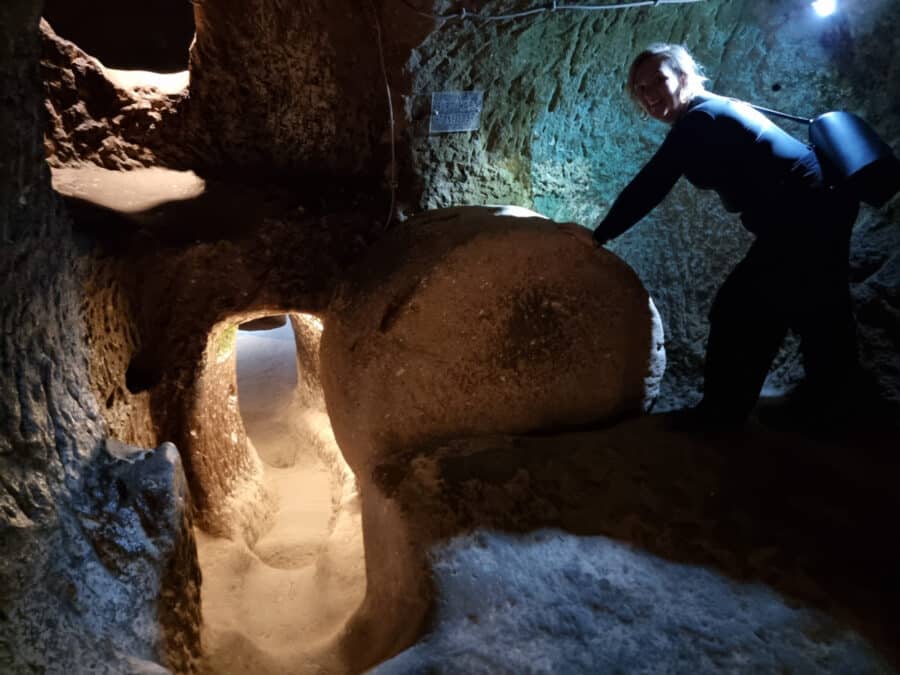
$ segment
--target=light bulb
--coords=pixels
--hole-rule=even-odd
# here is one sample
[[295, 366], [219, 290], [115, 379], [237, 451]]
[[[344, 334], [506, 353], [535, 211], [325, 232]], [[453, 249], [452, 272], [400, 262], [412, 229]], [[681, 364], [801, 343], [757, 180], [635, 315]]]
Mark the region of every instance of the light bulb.
[[821, 17], [826, 17], [834, 13], [837, 8], [837, 0], [815, 0], [811, 4], [816, 13]]

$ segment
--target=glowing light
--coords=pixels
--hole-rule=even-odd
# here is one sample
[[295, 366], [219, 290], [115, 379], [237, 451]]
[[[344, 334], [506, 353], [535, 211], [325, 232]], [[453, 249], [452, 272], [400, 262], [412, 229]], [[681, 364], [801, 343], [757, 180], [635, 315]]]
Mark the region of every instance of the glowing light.
[[820, 17], [826, 17], [834, 13], [837, 8], [837, 0], [816, 0], [810, 4]]
[[544, 219], [548, 217], [541, 214], [521, 206], [513, 205], [491, 205], [497, 209], [496, 215], [524, 218], [536, 217]]
[[144, 89], [155, 89], [164, 94], [179, 94], [187, 88], [189, 83], [189, 70], [172, 73], [162, 73], [138, 70], [127, 70], [107, 68], [101, 64], [103, 71], [107, 78], [119, 87], [127, 90]]

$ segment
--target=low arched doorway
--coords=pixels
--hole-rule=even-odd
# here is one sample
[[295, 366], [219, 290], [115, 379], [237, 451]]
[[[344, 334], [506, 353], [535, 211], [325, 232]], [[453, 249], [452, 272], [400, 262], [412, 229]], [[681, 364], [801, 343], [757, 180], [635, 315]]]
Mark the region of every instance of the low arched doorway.
[[202, 575], [203, 641], [207, 672], [225, 675], [232, 673], [270, 673], [341, 672], [341, 665], [335, 647], [344, 625], [365, 596], [365, 568], [355, 478], [344, 462], [333, 437], [318, 382], [317, 352], [322, 323], [313, 315], [293, 313], [284, 322], [269, 320], [262, 330], [237, 330], [240, 319], [226, 333], [234, 348], [226, 356], [236, 360], [236, 395], [250, 451], [258, 456], [263, 468], [265, 492], [273, 507], [265, 525], [252, 540], [233, 531], [230, 536], [217, 536], [197, 530], [198, 551]]

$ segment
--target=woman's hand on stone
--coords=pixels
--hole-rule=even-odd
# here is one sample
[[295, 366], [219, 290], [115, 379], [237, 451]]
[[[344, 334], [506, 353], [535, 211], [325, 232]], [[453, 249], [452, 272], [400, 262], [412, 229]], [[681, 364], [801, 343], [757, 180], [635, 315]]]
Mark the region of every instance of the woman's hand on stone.
[[557, 223], [558, 230], [572, 237], [582, 244], [590, 248], [598, 248], [593, 237], [593, 233], [590, 229], [576, 223], [571, 222]]

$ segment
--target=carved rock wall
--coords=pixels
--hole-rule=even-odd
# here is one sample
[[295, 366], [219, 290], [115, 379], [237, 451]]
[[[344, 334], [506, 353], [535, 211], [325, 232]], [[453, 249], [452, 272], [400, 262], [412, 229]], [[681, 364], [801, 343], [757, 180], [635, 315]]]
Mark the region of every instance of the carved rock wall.
[[48, 122], [45, 134], [45, 149], [49, 164], [56, 167], [88, 161], [110, 169], [125, 170], [164, 163], [176, 165], [183, 161], [184, 152], [175, 137], [179, 132], [178, 110], [184, 99], [184, 92], [168, 93], [154, 87], [124, 88], [111, 81], [102, 63], [76, 45], [58, 36], [46, 20], [41, 20], [41, 72], [46, 92], [45, 106]]
[[[0, 7], [0, 117], [5, 132], [0, 143], [0, 268], [3, 334], [0, 340], [0, 540], [4, 553], [0, 568], [0, 669], [6, 672], [58, 671], [112, 673], [161, 662], [184, 672], [190, 671], [200, 643], [195, 551], [190, 543], [190, 513], [177, 454], [172, 447], [165, 451], [165, 468], [138, 459], [129, 470], [112, 468], [115, 463], [102, 449], [106, 430], [90, 381], [81, 252], [72, 236], [71, 223], [50, 187], [50, 177], [43, 155], [42, 93], [39, 75], [39, 3], [15, 0]], [[120, 503], [113, 507], [109, 499], [119, 478], [132, 487], [116, 493]]]
[[191, 53], [191, 104], [189, 114], [193, 122], [192, 144], [205, 147], [198, 159], [212, 170], [236, 165], [270, 174], [286, 171], [305, 173], [357, 173], [371, 170], [381, 130], [374, 122], [383, 118], [384, 98], [379, 83], [379, 56], [371, 25], [375, 17], [367, 3], [317, 1], [300, 5], [269, 0], [249, 4], [236, 0], [217, 0], [196, 5], [197, 38]]

